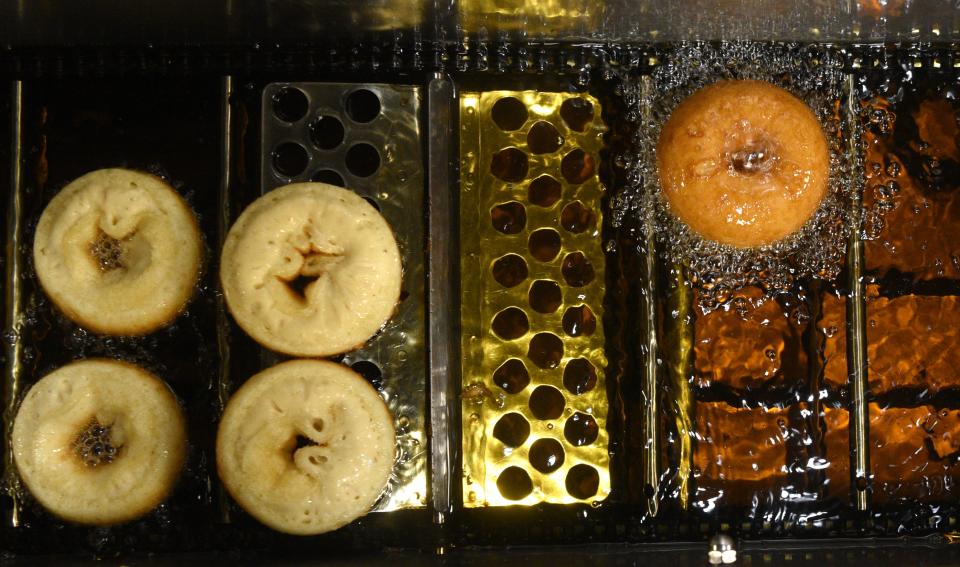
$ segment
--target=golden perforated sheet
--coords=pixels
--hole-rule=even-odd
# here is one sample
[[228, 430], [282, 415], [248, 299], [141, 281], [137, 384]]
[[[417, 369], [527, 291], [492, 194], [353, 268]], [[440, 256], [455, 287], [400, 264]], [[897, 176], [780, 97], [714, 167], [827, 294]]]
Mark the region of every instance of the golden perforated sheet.
[[602, 186], [597, 175], [604, 126], [598, 101], [588, 95], [502, 91], [462, 94], [460, 107], [462, 176], [461, 201], [462, 300], [464, 505], [470, 507], [520, 504], [592, 502], [603, 500], [610, 491], [603, 321], [604, 261], [600, 232]]

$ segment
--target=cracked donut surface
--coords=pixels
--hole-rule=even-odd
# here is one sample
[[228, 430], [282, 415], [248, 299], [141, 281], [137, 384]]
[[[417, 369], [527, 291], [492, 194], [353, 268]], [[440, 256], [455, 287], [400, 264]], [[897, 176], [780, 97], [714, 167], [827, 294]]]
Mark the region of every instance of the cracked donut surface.
[[356, 348], [377, 332], [394, 313], [399, 296], [402, 276], [400, 254], [390, 226], [375, 208], [352, 191], [321, 183], [300, 183], [279, 188], [259, 198], [244, 211], [231, 229], [225, 242], [221, 259], [221, 280], [228, 307], [238, 324], [259, 343], [273, 350], [297, 356], [328, 356]]
[[105, 169], [89, 173], [70, 183], [53, 198], [41, 215], [34, 240], [34, 262], [37, 275], [45, 292], [61, 311], [78, 324], [97, 333], [117, 335], [138, 335], [148, 333], [168, 323], [178, 315], [193, 294], [199, 273], [201, 258], [201, 239], [193, 213], [175, 190], [156, 176], [124, 169]]
[[250, 378], [230, 399], [219, 427], [216, 450], [218, 471], [227, 490], [246, 511], [269, 527], [287, 533], [304, 535], [321, 533], [341, 527], [366, 513], [381, 494], [392, 470], [395, 456], [395, 434], [392, 416], [377, 392], [360, 376], [345, 366], [328, 361], [295, 360], [278, 364]]
[[56, 515], [77, 523], [107, 525], [132, 520], [152, 510], [167, 497], [182, 468], [186, 439], [184, 418], [176, 399], [165, 383], [139, 367], [114, 360], [90, 359], [67, 365], [45, 376], [29, 390], [18, 411], [12, 433], [12, 447], [17, 469], [24, 483], [40, 504]]
[[830, 159], [827, 142], [820, 123], [810, 108], [802, 101], [784, 89], [762, 81], [739, 80], [718, 82], [703, 88], [683, 100], [673, 112], [663, 128], [656, 147], [658, 172], [662, 191], [673, 214], [701, 236], [733, 247], [748, 248], [773, 243], [799, 230], [815, 212], [827, 191]]

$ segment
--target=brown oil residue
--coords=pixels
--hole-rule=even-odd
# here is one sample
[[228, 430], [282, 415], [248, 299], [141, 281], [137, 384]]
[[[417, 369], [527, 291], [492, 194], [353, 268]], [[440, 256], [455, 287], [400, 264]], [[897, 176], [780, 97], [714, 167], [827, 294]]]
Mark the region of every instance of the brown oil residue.
[[533, 257], [542, 262], [548, 262], [552, 260], [559, 254], [561, 247], [561, 239], [559, 234], [556, 230], [549, 228], [540, 228], [531, 233], [528, 241], [528, 245], [530, 253]]
[[562, 414], [565, 406], [565, 400], [563, 394], [558, 390], [551, 386], [542, 385], [537, 387], [531, 394], [529, 402], [529, 406], [532, 414], [539, 420], [550, 420], [559, 418]]
[[531, 307], [537, 312], [546, 314], [555, 312], [562, 303], [562, 291], [558, 283], [550, 280], [537, 280], [531, 285], [528, 296], [528, 300]]
[[515, 287], [524, 281], [528, 276], [528, 267], [526, 261], [520, 256], [516, 254], [507, 254], [494, 261], [491, 268], [493, 277], [499, 284], [507, 288]]
[[497, 205], [491, 209], [491, 221], [494, 228], [498, 231], [505, 234], [518, 234], [526, 227], [526, 209], [520, 202], [513, 201]]
[[528, 190], [528, 198], [531, 204], [546, 208], [552, 207], [556, 202], [560, 200], [562, 193], [562, 187], [559, 181], [550, 175], [544, 174], [531, 181]]
[[528, 456], [531, 466], [542, 473], [547, 474], [551, 473], [560, 468], [563, 464], [565, 459], [563, 447], [557, 440], [550, 438], [541, 438], [531, 444]]
[[530, 435], [530, 426], [528, 421], [520, 413], [512, 412], [504, 415], [499, 419], [494, 427], [493, 436], [504, 444], [506, 447], [515, 448], [522, 446]]
[[521, 360], [513, 358], [506, 361], [494, 372], [493, 377], [494, 383], [509, 394], [516, 394], [522, 391], [530, 382], [530, 378], [528, 370]]

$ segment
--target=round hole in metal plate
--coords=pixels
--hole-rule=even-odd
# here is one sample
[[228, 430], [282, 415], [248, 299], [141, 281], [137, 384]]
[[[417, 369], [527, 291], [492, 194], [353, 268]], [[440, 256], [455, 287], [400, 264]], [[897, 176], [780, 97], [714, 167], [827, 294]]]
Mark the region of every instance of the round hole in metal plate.
[[378, 151], [370, 144], [361, 142], [350, 147], [346, 154], [345, 159], [346, 166], [350, 173], [358, 177], [368, 177], [372, 175], [379, 169], [381, 161]]
[[366, 123], [372, 121], [380, 114], [381, 108], [381, 103], [376, 94], [369, 90], [365, 89], [360, 89], [351, 93], [346, 100], [346, 111], [349, 117], [354, 121], [360, 123]]
[[344, 141], [345, 131], [342, 122], [336, 117], [323, 115], [316, 118], [310, 125], [310, 136], [311, 140], [316, 147], [323, 150], [331, 150], [339, 146]]
[[283, 121], [292, 123], [300, 120], [306, 115], [309, 107], [309, 102], [305, 93], [299, 89], [294, 87], [284, 87], [272, 95], [272, 106], [275, 116]]
[[345, 183], [343, 177], [336, 171], [328, 169], [322, 169], [313, 173], [310, 181], [324, 183], [345, 188]]
[[274, 169], [283, 176], [292, 177], [297, 176], [305, 171], [309, 163], [309, 155], [306, 149], [298, 143], [292, 142], [285, 142], [276, 147], [272, 153], [272, 161]]
[[363, 360], [355, 362], [351, 366], [352, 369], [359, 374], [379, 390], [382, 386], [382, 373], [380, 368], [373, 362]]

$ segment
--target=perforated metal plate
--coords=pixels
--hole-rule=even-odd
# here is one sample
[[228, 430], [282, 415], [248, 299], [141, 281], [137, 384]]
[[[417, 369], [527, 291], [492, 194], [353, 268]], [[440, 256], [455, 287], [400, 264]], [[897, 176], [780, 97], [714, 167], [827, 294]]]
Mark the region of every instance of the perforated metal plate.
[[603, 316], [605, 260], [600, 241], [602, 186], [597, 175], [604, 126], [598, 101], [587, 95], [499, 91], [461, 95], [461, 204], [464, 502], [467, 507], [521, 504], [594, 502], [603, 500], [610, 491]]
[[266, 85], [262, 100], [262, 189], [264, 193], [286, 184], [314, 180], [345, 186], [373, 203], [393, 228], [401, 252], [404, 273], [400, 303], [396, 314], [381, 331], [360, 348], [344, 355], [342, 362], [360, 372], [377, 387], [395, 417], [397, 433], [397, 462], [385, 493], [374, 509], [380, 511], [426, 506], [426, 441], [425, 424], [426, 388], [424, 234], [424, 188], [419, 113], [421, 94], [419, 87], [391, 85], [293, 82]]

